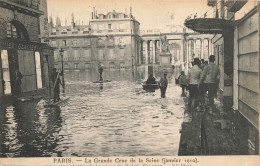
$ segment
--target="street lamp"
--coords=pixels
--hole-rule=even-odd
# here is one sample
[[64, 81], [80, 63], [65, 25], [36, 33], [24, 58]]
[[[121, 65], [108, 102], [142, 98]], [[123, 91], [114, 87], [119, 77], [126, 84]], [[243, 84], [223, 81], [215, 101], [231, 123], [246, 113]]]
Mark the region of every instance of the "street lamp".
[[64, 74], [64, 69], [63, 60], [64, 50], [62, 48], [59, 50], [60, 54], [62, 63], [62, 83], [63, 89], [63, 93], [65, 93], [65, 87]]

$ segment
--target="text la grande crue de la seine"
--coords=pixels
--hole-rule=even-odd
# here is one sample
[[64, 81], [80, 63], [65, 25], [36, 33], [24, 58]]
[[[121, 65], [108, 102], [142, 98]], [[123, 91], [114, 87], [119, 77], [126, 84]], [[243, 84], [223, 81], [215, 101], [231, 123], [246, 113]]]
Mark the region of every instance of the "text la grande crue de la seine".
[[142, 158], [125, 158], [121, 157], [113, 158], [101, 158], [95, 157], [97, 158], [79, 158], [81, 159], [73, 158], [53, 158], [53, 163], [57, 164], [71, 163], [75, 163], [80, 162], [92, 164], [107, 164], [116, 163], [120, 164], [133, 163], [161, 163], [165, 164], [174, 163], [185, 163], [189, 164], [192, 163], [196, 163], [200, 162], [196, 159], [198, 158], [192, 158], [182, 159], [174, 157], [175, 158], [167, 158], [163, 157], [159, 158], [148, 158], [150, 157]]

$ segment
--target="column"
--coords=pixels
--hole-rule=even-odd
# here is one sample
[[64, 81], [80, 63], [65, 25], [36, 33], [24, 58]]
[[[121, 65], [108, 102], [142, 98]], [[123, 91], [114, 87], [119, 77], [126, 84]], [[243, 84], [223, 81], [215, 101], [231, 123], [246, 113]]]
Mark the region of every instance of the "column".
[[209, 52], [209, 56], [212, 55], [212, 45], [211, 40], [208, 40], [208, 44]]
[[138, 50], [139, 54], [138, 52], [139, 56], [139, 65], [143, 64], [142, 63], [142, 41], [140, 41], [139, 43], [138, 41], [139, 48], [138, 46]]
[[151, 48], [153, 48], [152, 51], [153, 64], [155, 64], [155, 55], [156, 41], [154, 39], [152, 42], [153, 47]]
[[144, 53], [145, 51], [145, 64], [148, 64], [148, 42], [147, 41], [143, 41], [143, 46], [146, 46], [144, 47], [145, 49]]
[[144, 52], [145, 54], [145, 78], [148, 78], [148, 43], [150, 42], [146, 41], [143, 41], [143, 48], [145, 48]]
[[202, 38], [201, 41], [201, 49], [202, 47], [201, 52], [201, 59], [204, 59], [205, 61], [204, 52], [204, 38]]
[[196, 39], [194, 40], [193, 38], [193, 52], [195, 56], [194, 57], [195, 59], [196, 55]]

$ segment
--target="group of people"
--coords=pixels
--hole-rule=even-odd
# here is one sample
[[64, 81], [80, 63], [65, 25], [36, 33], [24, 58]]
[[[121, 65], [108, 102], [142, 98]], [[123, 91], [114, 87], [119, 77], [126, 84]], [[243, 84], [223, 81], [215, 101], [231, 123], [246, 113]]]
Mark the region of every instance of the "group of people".
[[214, 108], [214, 98], [219, 82], [219, 74], [220, 74], [218, 66], [214, 63], [215, 61], [215, 57], [216, 56], [212, 55], [209, 58], [209, 63], [206, 62], [208, 61], [201, 60], [198, 58], [194, 58], [192, 65], [193, 66], [189, 69], [187, 77], [182, 70], [180, 77], [179, 75], [179, 83], [182, 88], [182, 96], [185, 96], [185, 90], [188, 89], [189, 91], [189, 95], [188, 106], [192, 108], [198, 108], [198, 110], [200, 106], [204, 107], [205, 105], [205, 95], [208, 91], [209, 109], [212, 111]]

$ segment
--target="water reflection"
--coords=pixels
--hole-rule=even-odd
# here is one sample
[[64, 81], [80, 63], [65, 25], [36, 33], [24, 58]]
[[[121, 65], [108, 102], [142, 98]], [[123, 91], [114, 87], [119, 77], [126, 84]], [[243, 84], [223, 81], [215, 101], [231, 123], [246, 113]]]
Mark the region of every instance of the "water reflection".
[[145, 71], [139, 71], [134, 74], [134, 79], [131, 71], [105, 71], [103, 75], [105, 80], [110, 80], [113, 82], [103, 83], [92, 83], [98, 79], [98, 73], [95, 71], [66, 71], [66, 95], [70, 97], [69, 102], [65, 105], [60, 107], [44, 108], [44, 100], [37, 102], [15, 103], [19, 105], [8, 106], [1, 108], [0, 119], [4, 120], [0, 122], [2, 135], [1, 144], [1, 156], [5, 157], [24, 156], [22, 157], [51, 156], [125, 156], [148, 155], [177, 155], [180, 136], [179, 132], [183, 118], [183, 101], [180, 96], [181, 92], [180, 88], [175, 86], [173, 82], [169, 78], [169, 86], [166, 94], [166, 98], [161, 99], [159, 89], [151, 93], [144, 91], [140, 83], [145, 79]]

